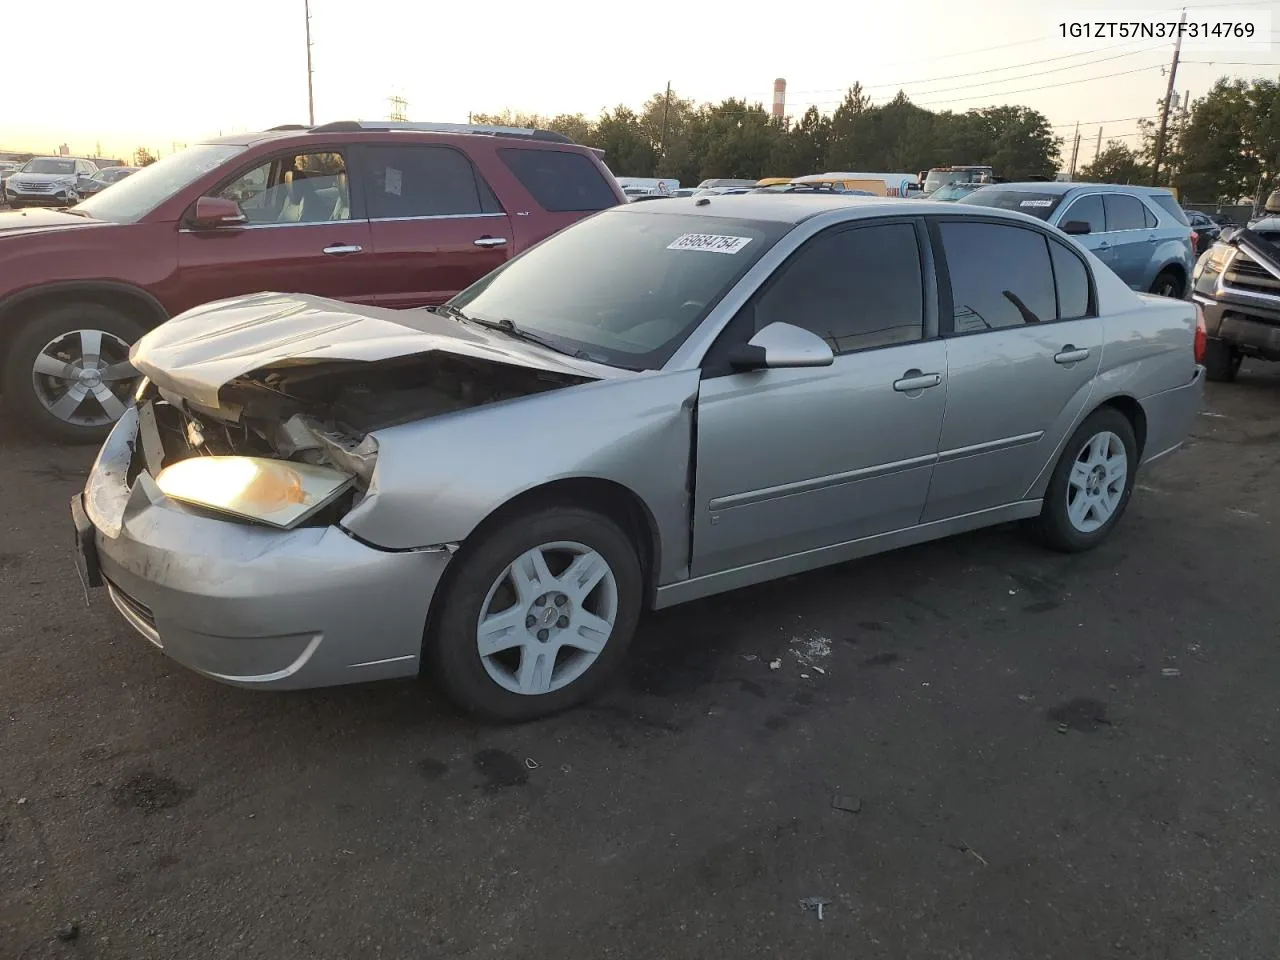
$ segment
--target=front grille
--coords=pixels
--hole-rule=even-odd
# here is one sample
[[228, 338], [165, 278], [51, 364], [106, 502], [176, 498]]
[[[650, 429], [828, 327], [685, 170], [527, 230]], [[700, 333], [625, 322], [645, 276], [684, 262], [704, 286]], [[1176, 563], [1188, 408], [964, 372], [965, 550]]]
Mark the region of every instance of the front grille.
[[1264, 267], [1242, 250], [1236, 254], [1224, 276], [1225, 283], [1241, 291], [1272, 296], [1280, 296], [1280, 281]]
[[51, 183], [20, 183], [15, 185], [16, 188], [26, 193], [54, 193], [55, 185]]

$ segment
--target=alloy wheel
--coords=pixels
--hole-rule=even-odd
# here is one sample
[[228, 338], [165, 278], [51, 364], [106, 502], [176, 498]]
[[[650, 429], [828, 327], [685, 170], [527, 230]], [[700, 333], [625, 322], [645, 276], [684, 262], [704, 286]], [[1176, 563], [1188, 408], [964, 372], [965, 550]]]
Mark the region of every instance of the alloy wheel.
[[612, 635], [620, 604], [617, 578], [604, 557], [597, 551], [574, 541], [560, 541], [540, 545], [520, 555], [495, 579], [482, 604], [476, 630], [477, 650], [489, 678], [509, 692], [533, 697], [562, 689], [581, 677], [599, 657]]
[[37, 399], [49, 414], [66, 423], [87, 427], [99, 427], [112, 423], [122, 415], [140, 375], [129, 361], [129, 344], [113, 334], [94, 328], [68, 331], [46, 344], [37, 355], [32, 366], [32, 382]]
[[1079, 451], [1069, 473], [1067, 489], [1067, 515], [1073, 527], [1081, 533], [1093, 533], [1107, 523], [1115, 513], [1123, 498], [1126, 486], [1128, 469], [1127, 455], [1123, 441], [1114, 433], [1105, 430], [1090, 438]]

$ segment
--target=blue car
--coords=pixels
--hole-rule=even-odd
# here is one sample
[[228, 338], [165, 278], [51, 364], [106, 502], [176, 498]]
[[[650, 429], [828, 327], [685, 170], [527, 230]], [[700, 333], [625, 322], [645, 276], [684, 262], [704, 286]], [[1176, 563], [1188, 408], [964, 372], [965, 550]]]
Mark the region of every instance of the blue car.
[[1014, 210], [1035, 216], [1070, 235], [1110, 267], [1133, 290], [1178, 298], [1187, 298], [1196, 256], [1191, 227], [1175, 196], [1167, 189], [1126, 185], [1046, 182], [989, 184], [959, 199], [958, 203]]

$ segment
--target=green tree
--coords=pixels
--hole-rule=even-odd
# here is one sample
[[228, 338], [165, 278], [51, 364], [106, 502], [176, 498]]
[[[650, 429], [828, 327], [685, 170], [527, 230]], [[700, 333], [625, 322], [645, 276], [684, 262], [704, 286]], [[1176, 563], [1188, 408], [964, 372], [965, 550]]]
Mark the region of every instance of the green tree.
[[144, 167], [156, 162], [157, 158], [148, 148], [140, 146], [134, 150], [134, 165], [140, 167]]
[[1079, 168], [1078, 177], [1081, 181], [1123, 184], [1144, 184], [1149, 181], [1150, 169], [1142, 160], [1140, 154], [1118, 140], [1109, 140], [1105, 147], [1091, 163]]
[[997, 106], [978, 111], [987, 128], [991, 146], [981, 162], [991, 165], [999, 175], [1010, 180], [1020, 180], [1030, 176], [1042, 176], [1053, 177], [1059, 169], [1061, 139], [1054, 136], [1047, 118], [1036, 110], [1018, 106]]
[[610, 111], [606, 111], [592, 129], [592, 145], [605, 150], [605, 159], [614, 173], [620, 176], [649, 177], [654, 176], [657, 158], [655, 149], [646, 132], [639, 116], [628, 107], [619, 106]]
[[826, 156], [823, 165], [826, 169], [818, 172], [853, 170], [859, 165], [860, 153], [862, 146], [858, 141], [858, 126], [860, 121], [871, 108], [870, 99], [864, 94], [860, 83], [854, 83], [846, 92], [842, 102], [833, 113], [829, 124]]
[[[1175, 172], [1174, 183], [1187, 198], [1204, 202], [1234, 202], [1241, 198], [1263, 195], [1275, 184], [1280, 172], [1280, 84], [1270, 79], [1223, 78], [1218, 80], [1206, 95], [1192, 103], [1184, 128], [1175, 139], [1169, 160]], [[1148, 142], [1155, 137], [1148, 126]]]

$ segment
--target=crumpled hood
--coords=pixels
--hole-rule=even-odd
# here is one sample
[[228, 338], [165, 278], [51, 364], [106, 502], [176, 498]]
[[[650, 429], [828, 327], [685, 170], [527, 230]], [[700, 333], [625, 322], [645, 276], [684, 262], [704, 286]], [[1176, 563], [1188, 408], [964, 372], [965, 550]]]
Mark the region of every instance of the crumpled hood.
[[210, 409], [218, 409], [220, 388], [234, 379], [254, 371], [328, 361], [376, 361], [438, 351], [551, 372], [598, 378], [609, 376], [611, 368], [583, 362], [484, 328], [456, 321], [424, 309], [396, 310], [359, 306], [311, 295], [267, 293], [209, 303], [186, 312], [159, 326], [136, 343], [130, 352], [133, 365], [158, 386]]

